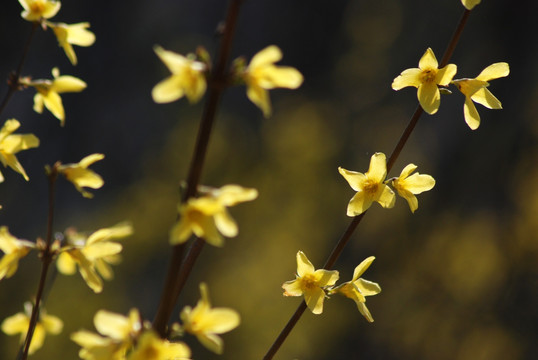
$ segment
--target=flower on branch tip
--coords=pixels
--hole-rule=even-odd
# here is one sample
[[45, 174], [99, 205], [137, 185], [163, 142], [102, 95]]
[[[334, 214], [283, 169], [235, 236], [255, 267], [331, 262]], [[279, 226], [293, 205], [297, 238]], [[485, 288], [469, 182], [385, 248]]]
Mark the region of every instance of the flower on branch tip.
[[79, 357], [86, 360], [119, 360], [124, 359], [127, 352], [132, 346], [135, 340], [139, 335], [142, 330], [142, 322], [138, 310], [132, 308], [127, 316], [103, 310], [99, 310], [94, 317], [94, 325], [99, 334], [85, 330], [80, 330], [71, 334], [71, 340], [83, 348], [79, 352]]
[[55, 67], [52, 71], [53, 80], [46, 79], [31, 81], [24, 79], [20, 81], [22, 85], [30, 86], [35, 88], [37, 92], [34, 98], [34, 111], [41, 114], [44, 106], [58, 119], [60, 120], [62, 127], [65, 122], [65, 113], [61, 98], [59, 94], [73, 92], [80, 92], [86, 88], [86, 83], [80, 79], [72, 76], [66, 75], [60, 76], [59, 69]]
[[186, 96], [190, 103], [195, 103], [202, 97], [205, 92], [207, 87], [205, 75], [207, 67], [203, 62], [196, 61], [189, 56], [186, 57], [171, 51], [166, 50], [159, 46], [155, 46], [154, 51], [170, 71], [172, 75], [158, 83], [152, 90], [152, 94], [153, 100], [157, 103], [167, 103], [172, 102]]
[[371, 205], [375, 201], [385, 208], [392, 208], [395, 203], [395, 194], [384, 182], [387, 173], [386, 162], [386, 156], [382, 153], [375, 153], [371, 158], [369, 169], [365, 174], [349, 170], [339, 167], [339, 172], [347, 181], [353, 190], [357, 191], [348, 204], [347, 215], [351, 217], [359, 215], [366, 211]]
[[62, 274], [71, 275], [75, 273], [77, 265], [80, 273], [87, 284], [94, 292], [98, 293], [102, 291], [103, 283], [99, 275], [108, 280], [113, 279], [113, 272], [110, 265], [119, 263], [121, 259], [119, 254], [122, 250], [122, 245], [111, 240], [118, 240], [131, 235], [133, 231], [132, 226], [127, 223], [121, 223], [115, 226], [98, 230], [88, 236], [77, 232], [73, 229], [68, 229], [65, 233], [68, 244], [60, 249], [60, 253], [57, 259], [57, 268]]
[[[57, 317], [52, 315], [48, 315], [44, 309], [41, 309], [39, 313], [39, 319], [36, 324], [28, 352], [30, 355], [34, 353], [43, 346], [46, 333], [49, 333], [55, 335], [59, 334], [63, 328], [63, 322]], [[32, 306], [30, 303], [25, 303], [25, 312], [21, 312], [7, 318], [3, 321], [1, 327], [3, 332], [9, 335], [15, 335], [20, 333], [20, 342], [24, 343], [29, 328]]]
[[467, 10], [471, 10], [482, 1], [480, 0], [461, 0], [461, 1], [463, 5]]
[[200, 343], [213, 352], [221, 355], [223, 351], [223, 341], [218, 335], [232, 330], [240, 324], [240, 316], [235, 310], [228, 308], [212, 308], [209, 299], [208, 289], [206, 283], [200, 283], [201, 298], [195, 307], [185, 306], [181, 312], [180, 317], [183, 323], [183, 327], [185, 331], [196, 336]]
[[303, 77], [301, 73], [293, 67], [281, 66], [277, 66], [274, 64], [282, 59], [282, 52], [276, 45], [270, 45], [253, 56], [248, 66], [240, 75], [245, 82], [247, 87], [247, 96], [255, 105], [261, 109], [266, 118], [270, 117], [271, 113], [271, 105], [268, 92], [266, 91], [276, 88], [283, 88], [296, 89], [303, 83]]
[[501, 102], [487, 89], [490, 80], [508, 76], [510, 71], [508, 63], [504, 62], [495, 63], [485, 68], [476, 78], [472, 79], [466, 78], [453, 80], [452, 83], [465, 95], [464, 112], [465, 121], [472, 130], [474, 130], [478, 128], [480, 124], [480, 117], [476, 108], [473, 102], [478, 103], [490, 109], [502, 109]]
[[[39, 139], [32, 134], [14, 134], [12, 133], [20, 127], [20, 123], [15, 119], [11, 119], [6, 121], [2, 128], [0, 130], [0, 161], [5, 167], [9, 166], [15, 171], [21, 174], [27, 182], [29, 179], [24, 169], [14, 154], [26, 149], [35, 148], [39, 146]], [[0, 182], [4, 182], [4, 177], [0, 171]]]
[[18, 267], [19, 260], [27, 255], [31, 249], [35, 248], [35, 244], [29, 241], [19, 239], [10, 234], [6, 226], [0, 226], [0, 249], [4, 254], [0, 262], [0, 280], [13, 276]]
[[42, 0], [19, 0], [19, 2], [24, 9], [21, 15], [24, 19], [32, 22], [36, 21], [40, 21], [42, 19], [48, 19], [56, 15], [60, 9], [61, 5], [60, 1]]
[[286, 282], [281, 286], [284, 290], [283, 296], [303, 296], [307, 306], [314, 314], [321, 314], [323, 310], [323, 304], [324, 300], [327, 296], [325, 289], [335, 284], [339, 277], [338, 271], [334, 270], [315, 269], [313, 265], [302, 251], [298, 251], [296, 256], [297, 264], [297, 270], [296, 279]]
[[178, 207], [180, 219], [173, 227], [170, 232], [170, 243], [173, 245], [180, 244], [188, 240], [192, 234], [203, 239], [210, 244], [218, 247], [223, 246], [224, 242], [222, 235], [229, 237], [235, 237], [238, 233], [238, 228], [236, 223], [229, 213], [227, 207], [233, 206], [239, 203], [253, 200], [257, 198], [258, 194], [257, 190], [252, 188], [244, 188], [238, 185], [227, 185], [220, 188], [203, 188], [205, 194], [197, 198], [191, 198]]
[[86, 187], [94, 189], [98, 189], [103, 186], [104, 182], [100, 175], [87, 168], [94, 163], [103, 159], [105, 155], [98, 153], [85, 156], [80, 162], [76, 163], [61, 165], [58, 167], [58, 171], [64, 175], [68, 181], [70, 181], [81, 194], [86, 198], [92, 198], [94, 195], [83, 189], [83, 187]]
[[371, 256], [364, 260], [355, 268], [352, 280], [336, 287], [330, 291], [331, 294], [338, 293], [347, 297], [355, 301], [360, 312], [369, 322], [374, 322], [373, 318], [366, 305], [366, 296], [370, 296], [378, 294], [382, 291], [380, 287], [377, 283], [360, 278], [360, 277], [368, 268], [376, 257]]
[[92, 32], [88, 30], [90, 24], [87, 22], [72, 24], [47, 22], [47, 25], [52, 28], [55, 35], [60, 45], [64, 50], [72, 65], [77, 65], [77, 58], [72, 45], [87, 47], [92, 45], [95, 41], [95, 36]]
[[429, 114], [436, 114], [440, 105], [440, 99], [441, 95], [438, 86], [447, 86], [457, 72], [457, 66], [453, 64], [449, 64], [441, 69], [438, 68], [438, 62], [431, 48], [428, 48], [422, 57], [419, 62], [419, 68], [411, 68], [405, 70], [393, 80], [392, 87], [395, 91], [410, 86], [418, 87], [417, 96], [421, 107]]
[[189, 360], [191, 355], [190, 348], [185, 344], [181, 342], [171, 342], [165, 339], [162, 339], [154, 332], [150, 330], [144, 332], [137, 340], [136, 348], [131, 352], [127, 358], [127, 360]]
[[418, 207], [418, 201], [415, 195], [417, 195], [425, 191], [431, 190], [435, 184], [435, 180], [432, 176], [416, 173], [412, 174], [417, 168], [417, 166], [413, 164], [408, 164], [402, 171], [399, 177], [392, 180], [392, 184], [400, 196], [406, 199], [413, 214]]

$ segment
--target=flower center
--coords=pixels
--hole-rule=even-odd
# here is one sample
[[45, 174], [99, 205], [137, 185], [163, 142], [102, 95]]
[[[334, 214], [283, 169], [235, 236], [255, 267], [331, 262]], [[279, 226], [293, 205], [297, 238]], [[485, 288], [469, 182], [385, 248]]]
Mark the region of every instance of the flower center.
[[435, 69], [425, 69], [427, 70], [423, 70], [421, 76], [421, 81], [424, 83], [430, 83], [435, 81], [435, 79], [437, 72]]
[[363, 190], [365, 193], [373, 195], [373, 194], [377, 193], [379, 187], [379, 183], [369, 179], [370, 180], [367, 180], [363, 188]]
[[30, 5], [30, 10], [32, 13], [36, 13], [41, 14], [45, 11], [45, 4], [43, 1], [39, 0], [35, 1], [33, 1]]
[[315, 288], [318, 287], [317, 281], [316, 280], [314, 276], [309, 274], [302, 277], [302, 288], [305, 290], [310, 290]]

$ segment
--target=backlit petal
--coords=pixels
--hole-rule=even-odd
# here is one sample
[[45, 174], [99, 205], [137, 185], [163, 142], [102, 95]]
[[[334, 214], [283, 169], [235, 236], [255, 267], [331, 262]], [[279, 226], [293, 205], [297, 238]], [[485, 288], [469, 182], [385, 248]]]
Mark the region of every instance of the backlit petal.
[[341, 167], [338, 168], [340, 174], [344, 177], [349, 184], [352, 189], [356, 191], [358, 191], [362, 189], [364, 184], [367, 179], [366, 175], [358, 172], [352, 171], [347, 170]]
[[474, 104], [471, 99], [472, 98], [466, 97], [464, 105], [464, 116], [465, 120], [468, 125], [472, 130], [476, 130], [479, 127], [480, 123], [480, 117], [478, 112]]
[[383, 182], [385, 178], [387, 173], [386, 162], [386, 157], [384, 153], [379, 153], [379, 152], [372, 155], [368, 171], [366, 175], [369, 179], [378, 183]]
[[474, 101], [488, 108], [493, 109], [502, 109], [502, 105], [500, 101], [487, 89], [483, 88], [479, 90], [470, 98]]
[[356, 280], [365, 272], [375, 259], [375, 257], [374, 256], [370, 256], [361, 262], [354, 270], [352, 281]]
[[304, 294], [306, 304], [311, 311], [315, 314], [321, 314], [323, 310], [323, 302], [325, 298], [325, 292], [320, 288], [316, 288], [310, 289]]
[[298, 251], [297, 256], [296, 254], [297, 266], [297, 274], [301, 277], [308, 274], [313, 274], [315, 270], [314, 266], [312, 264], [306, 256], [302, 251]]
[[446, 86], [451, 82], [457, 71], [457, 66], [453, 64], [448, 64], [448, 65], [438, 70], [435, 81], [438, 85], [445, 86]]
[[437, 69], [438, 67], [438, 62], [431, 48], [428, 48], [425, 52], [421, 58], [419, 62], [419, 68], [422, 70], [433, 69]]
[[422, 83], [420, 77], [422, 70], [418, 68], [411, 68], [405, 70], [398, 76], [393, 80], [392, 85], [392, 89], [397, 90], [410, 86], [417, 87]]
[[508, 63], [504, 62], [498, 62], [500, 63], [495, 63], [485, 68], [476, 78], [478, 80], [488, 81], [499, 78], [508, 76], [510, 71]]
[[440, 105], [440, 93], [438, 88], [435, 83], [423, 83], [418, 89], [417, 95], [421, 106], [428, 114], [434, 114], [437, 112]]

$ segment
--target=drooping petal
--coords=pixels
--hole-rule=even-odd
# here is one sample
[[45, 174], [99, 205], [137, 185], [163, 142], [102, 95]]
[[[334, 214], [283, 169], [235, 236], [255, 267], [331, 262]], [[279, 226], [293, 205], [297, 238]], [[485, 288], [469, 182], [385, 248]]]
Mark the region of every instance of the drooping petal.
[[470, 97], [466, 97], [464, 105], [464, 117], [467, 124], [472, 130], [475, 130], [479, 127], [480, 123], [480, 117], [478, 112], [473, 102]]
[[271, 115], [271, 105], [268, 92], [260, 86], [254, 83], [249, 83], [251, 84], [247, 84], [247, 97], [257, 106], [261, 109], [263, 113], [265, 118], [269, 118]]
[[326, 295], [322, 288], [317, 287], [309, 290], [304, 293], [305, 301], [309, 309], [315, 314], [321, 314], [323, 310], [323, 302]]
[[366, 306], [366, 303], [364, 302], [356, 302], [357, 306], [360, 313], [366, 318], [368, 322], [374, 322], [373, 318], [370, 312]]
[[[65, 114], [61, 98], [57, 92], [49, 91], [47, 94], [42, 96], [41, 98], [45, 106], [56, 118], [60, 120], [63, 125], [65, 118]], [[34, 111], [36, 105], [34, 103]], [[36, 99], [34, 96], [34, 100]]]
[[65, 275], [71, 275], [75, 274], [76, 270], [76, 263], [74, 259], [68, 254], [70, 253], [63, 251], [65, 252], [62, 252], [58, 255], [56, 264], [59, 272]]
[[502, 105], [500, 101], [487, 89], [483, 88], [479, 90], [470, 98], [474, 101], [490, 109], [502, 109]]
[[179, 221], [176, 222], [170, 231], [169, 242], [173, 245], [177, 245], [186, 242], [192, 234], [192, 228], [190, 223], [186, 219], [182, 217]]
[[430, 82], [421, 84], [418, 88], [417, 95], [419, 102], [422, 107], [427, 113], [431, 115], [435, 114], [438, 110], [440, 105], [440, 93], [436, 83]]
[[203, 346], [207, 348], [209, 350], [217, 354], [222, 354], [223, 350], [223, 341], [218, 335], [214, 334], [199, 333], [201, 334], [197, 334], [197, 338]]
[[222, 234], [227, 237], [233, 237], [237, 236], [238, 232], [238, 227], [236, 223], [226, 209], [222, 209], [224, 210], [220, 212], [214, 216], [215, 224], [218, 230]]
[[160, 82], [153, 88], [152, 93], [153, 100], [157, 103], [167, 103], [175, 101], [183, 97], [185, 93], [182, 87], [182, 80], [180, 76], [173, 75], [165, 79]]

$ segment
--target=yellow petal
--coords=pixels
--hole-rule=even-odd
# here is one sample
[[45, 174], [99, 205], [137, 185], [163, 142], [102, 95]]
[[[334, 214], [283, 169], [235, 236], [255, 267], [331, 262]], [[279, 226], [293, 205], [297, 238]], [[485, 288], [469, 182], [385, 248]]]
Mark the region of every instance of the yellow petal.
[[39, 139], [35, 135], [31, 134], [13, 134], [4, 139], [0, 145], [0, 147], [4, 152], [8, 152], [14, 154], [20, 152], [20, 151], [38, 147], [39, 145]]
[[381, 288], [378, 283], [373, 282], [360, 278], [355, 281], [354, 280], [354, 285], [358, 288], [362, 295], [367, 296], [371, 296], [379, 294], [381, 292]]
[[482, 1], [480, 0], [461, 0], [462, 3], [466, 9], [471, 10]]
[[424, 83], [419, 86], [417, 94], [420, 104], [424, 110], [429, 114], [434, 114], [437, 112], [440, 105], [440, 93], [436, 83]]
[[338, 168], [340, 174], [344, 177], [352, 189], [356, 191], [360, 191], [363, 187], [367, 179], [366, 175], [358, 172], [352, 171], [347, 170], [341, 167]]
[[68, 43], [80, 46], [85, 46], [85, 47], [93, 45], [95, 41], [95, 35], [91, 31], [87, 30], [91, 25], [87, 22], [82, 22], [84, 23], [79, 23], [67, 25], [68, 26], [67, 37], [67, 41]]
[[373, 318], [370, 312], [366, 306], [365, 302], [357, 302], [357, 305], [358, 309], [362, 315], [366, 318], [368, 322], [374, 322]]
[[[42, 96], [42, 99], [45, 106], [56, 118], [60, 120], [63, 125], [65, 119], [65, 115], [63, 106], [61, 98], [58, 93], [50, 90], [47, 94]], [[34, 105], [34, 111], [35, 109], [35, 103]]]
[[367, 210], [371, 205], [373, 201], [372, 197], [367, 195], [363, 191], [359, 191], [353, 196], [348, 205], [347, 210], [347, 216], [353, 217], [361, 214]]
[[365, 175], [372, 181], [379, 183], [383, 182], [385, 178], [387, 173], [386, 162], [386, 157], [384, 153], [379, 152], [372, 155], [368, 171]]
[[500, 63], [495, 63], [485, 68], [476, 78], [478, 80], [488, 81], [502, 77], [508, 76], [510, 71], [508, 63], [504, 62], [498, 62]]
[[381, 189], [379, 197], [376, 200], [382, 207], [387, 208], [392, 208], [395, 204], [396, 197], [395, 196], [394, 192], [388, 186], [384, 184], [380, 184]]
[[240, 318], [239, 314], [235, 311], [231, 309], [223, 308], [213, 308], [201, 318], [200, 317], [198, 326], [204, 329], [204, 332], [211, 333], [219, 334], [224, 333], [230, 331], [236, 327], [240, 324]]
[[302, 284], [300, 278], [299, 279], [288, 281], [283, 284], [282, 287], [284, 290], [284, 296], [301, 296], [303, 295], [303, 291]]
[[486, 88], [482, 88], [470, 97], [473, 101], [478, 103], [488, 108], [493, 109], [502, 109], [502, 105], [500, 101], [487, 89]]
[[159, 46], [155, 46], [154, 49], [155, 52], [163, 63], [165, 64], [172, 74], [177, 74], [182, 72], [184, 68], [188, 64], [189, 60], [185, 57], [181, 55], [171, 51], [166, 50]]
[[43, 326], [46, 332], [49, 333], [54, 334], [58, 334], [62, 331], [63, 327], [63, 323], [61, 319], [55, 316], [50, 315], [41, 313], [40, 318], [40, 322]]
[[169, 241], [171, 245], [177, 245], [186, 242], [192, 234], [192, 229], [191, 225], [188, 220], [183, 216], [179, 221], [175, 223], [171, 230], [170, 229]]
[[438, 85], [445, 86], [446, 86], [451, 82], [457, 71], [457, 66], [453, 64], [448, 64], [448, 65], [444, 67], [441, 69], [439, 69], [436, 75], [435, 81]]
[[58, 93], [75, 92], [80, 92], [86, 88], [87, 84], [82, 80], [72, 76], [64, 75], [58, 77], [54, 79], [51, 90]]
[[31, 340], [28, 352], [29, 356], [30, 355], [34, 353], [43, 346], [46, 333], [44, 328], [43, 327], [40, 323], [37, 323], [34, 330], [33, 336]]
[[423, 71], [418, 68], [411, 68], [405, 70], [398, 76], [393, 80], [392, 85], [392, 89], [397, 90], [410, 86], [417, 87], [422, 83], [420, 76]]
[[58, 255], [56, 264], [59, 272], [65, 275], [73, 275], [76, 271], [76, 263], [73, 259], [69, 254], [70, 253], [63, 251], [65, 252], [62, 252]]
[[229, 213], [225, 209], [221, 212], [220, 212], [214, 216], [215, 224], [220, 233], [227, 237], [233, 237], [237, 236], [238, 232], [238, 228], [236, 223]]
[[249, 64], [248, 68], [251, 69], [272, 64], [281, 60], [282, 58], [282, 52], [276, 45], [271, 45], [263, 49], [253, 56]]
[[28, 331], [29, 323], [29, 318], [26, 314], [22, 313], [18, 313], [5, 319], [2, 323], [1, 327], [3, 332], [8, 335], [14, 335], [20, 333], [24, 334]]
[[331, 270], [319, 269], [314, 272], [314, 277], [316, 280], [318, 286], [321, 287], [331, 286], [334, 285], [339, 278], [339, 272], [335, 270]]
[[167, 103], [175, 101], [183, 97], [185, 93], [182, 87], [182, 77], [177, 75], [173, 75], [165, 79], [160, 82], [153, 88], [152, 93], [153, 100], [157, 103]]
[[200, 333], [202, 334], [197, 334], [197, 338], [203, 346], [207, 348], [209, 350], [217, 354], [222, 354], [223, 350], [223, 343], [222, 339], [218, 336], [214, 334], [210, 334]]
[[117, 254], [121, 252], [122, 248], [121, 244], [113, 242], [99, 242], [85, 247], [81, 250], [88, 260], [93, 261], [96, 259]]
[[438, 67], [438, 62], [431, 48], [428, 48], [425, 52], [421, 58], [419, 62], [419, 68], [422, 70], [433, 69], [437, 69]]
[[314, 314], [321, 314], [323, 310], [323, 302], [326, 296], [324, 291], [320, 288], [313, 288], [306, 291], [304, 295], [307, 306]]
[[302, 251], [298, 251], [297, 256], [296, 254], [297, 268], [297, 274], [298, 274], [300, 278], [308, 274], [313, 274], [315, 270], [314, 266], [312, 264], [306, 256]]
[[34, 97], [34, 103], [33, 110], [38, 113], [41, 114], [43, 111], [44, 99], [42, 94], [38, 93], [36, 93]]
[[265, 89], [272, 89], [278, 87], [284, 88], [295, 89], [301, 85], [303, 81], [303, 77], [301, 73], [294, 68], [290, 67], [285, 67], [269, 66], [260, 71], [256, 75], [256, 81], [259, 86]]
[[370, 256], [361, 262], [354, 270], [352, 281], [356, 280], [365, 272], [375, 259], [375, 257], [374, 256]]
[[251, 188], [244, 188], [240, 186], [236, 185], [226, 185], [216, 191], [216, 196], [223, 205], [228, 207], [233, 206], [239, 203], [249, 201], [256, 199], [258, 195], [258, 190]]
[[468, 125], [472, 130], [476, 130], [479, 127], [480, 123], [480, 117], [478, 112], [474, 104], [471, 99], [472, 98], [466, 97], [464, 105], [464, 116], [465, 120]]
[[97, 242], [105, 241], [113, 239], [118, 239], [132, 235], [133, 231], [132, 225], [128, 223], [121, 223], [109, 228], [100, 229], [90, 235], [86, 241], [86, 245], [90, 245]]
[[271, 104], [269, 98], [268, 92], [264, 89], [258, 85], [253, 83], [249, 83], [251, 84], [247, 84], [247, 96], [255, 105], [261, 109], [263, 113], [265, 118], [269, 118], [271, 115]]
[[[123, 315], [103, 310], [99, 310], [94, 317], [94, 325], [98, 332], [103, 335], [111, 338], [117, 340], [123, 341], [128, 340], [129, 333], [133, 330], [133, 320], [137, 321], [137, 313], [134, 313], [135, 315], [133, 319], [131, 319]], [[133, 314], [131, 310], [131, 315]]]
[[435, 180], [432, 176], [418, 173], [415, 173], [405, 179], [404, 184], [404, 188], [414, 194], [419, 194], [425, 191], [431, 190], [435, 184]]

